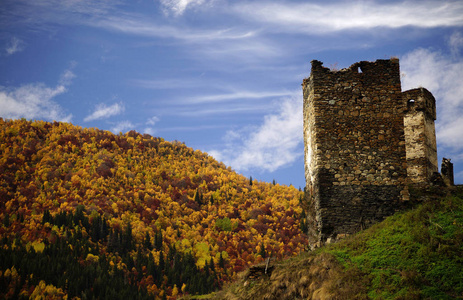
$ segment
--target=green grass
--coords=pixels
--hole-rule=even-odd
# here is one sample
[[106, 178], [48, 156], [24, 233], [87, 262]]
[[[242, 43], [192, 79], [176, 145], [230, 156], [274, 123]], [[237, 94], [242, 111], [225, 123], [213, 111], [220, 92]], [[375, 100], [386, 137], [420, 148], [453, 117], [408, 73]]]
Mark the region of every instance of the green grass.
[[374, 299], [412, 299], [416, 298], [447, 299], [463, 298], [463, 198], [457, 193], [439, 200], [430, 201], [422, 204], [413, 210], [397, 214], [387, 219], [383, 222], [340, 243], [327, 247], [322, 250], [334, 255], [347, 269], [354, 267], [360, 269], [362, 273], [367, 274], [370, 281], [368, 288], [368, 297]]

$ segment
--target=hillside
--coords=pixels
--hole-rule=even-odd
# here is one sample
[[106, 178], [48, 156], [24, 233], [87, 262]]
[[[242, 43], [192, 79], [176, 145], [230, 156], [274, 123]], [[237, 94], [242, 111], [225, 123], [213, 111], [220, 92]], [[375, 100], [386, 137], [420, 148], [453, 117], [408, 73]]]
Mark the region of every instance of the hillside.
[[[444, 191], [447, 195], [436, 196], [436, 190], [415, 196], [427, 199], [415, 209], [397, 214], [374, 226], [341, 242], [324, 247], [310, 253], [305, 253], [293, 258], [275, 263], [268, 268], [269, 272], [265, 275], [265, 266], [253, 267], [239, 275], [240, 279], [212, 297], [216, 299], [463, 299], [463, 187], [457, 187], [449, 191]], [[444, 192], [437, 190], [438, 195]]]
[[302, 193], [293, 187], [269, 184], [243, 177], [206, 154], [177, 142], [170, 142], [131, 131], [123, 136], [92, 128], [82, 128], [66, 123], [20, 120], [12, 121], [0, 119], [0, 298], [26, 298], [41, 295], [51, 299], [65, 297], [123, 299], [173, 299], [182, 294], [203, 294], [213, 291], [236, 278], [236, 274], [251, 265], [263, 262], [268, 255], [281, 259], [300, 253], [307, 246], [307, 239], [300, 229]]

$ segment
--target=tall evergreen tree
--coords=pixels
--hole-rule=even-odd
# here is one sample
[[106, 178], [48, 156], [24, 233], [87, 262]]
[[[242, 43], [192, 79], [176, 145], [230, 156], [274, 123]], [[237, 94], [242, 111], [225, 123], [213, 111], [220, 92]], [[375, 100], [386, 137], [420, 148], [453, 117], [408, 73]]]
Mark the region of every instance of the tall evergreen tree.
[[[49, 210], [45, 210], [43, 216], [42, 220], [42, 224], [44, 224], [48, 222], [51, 223], [53, 223], [53, 218], [50, 213]], [[8, 214], [5, 216], [9, 216]], [[6, 226], [7, 227], [10, 225]]]
[[155, 234], [155, 246], [156, 250], [161, 250], [163, 242], [162, 230], [158, 230], [160, 231]]
[[215, 268], [213, 259], [211, 256], [210, 263], [210, 268], [212, 272], [215, 272]]
[[126, 253], [133, 249], [133, 244], [132, 227], [130, 222], [128, 222], [126, 226], [125, 230], [122, 234], [122, 249], [123, 253]]
[[219, 266], [220, 268], [225, 269], [225, 263], [223, 258], [222, 253], [220, 253], [219, 262]]
[[259, 254], [260, 254], [262, 258], [266, 258], [267, 254], [265, 250], [265, 248], [263, 242], [262, 242], [260, 246], [260, 250]]
[[200, 205], [202, 204], [201, 202], [201, 198], [199, 190], [197, 189], [195, 192], [194, 197], [194, 201]]
[[112, 252], [116, 252], [120, 251], [120, 244], [118, 234], [118, 232], [116, 231], [111, 230], [108, 237], [108, 250]]
[[164, 271], [165, 269], [165, 265], [164, 256], [162, 250], [160, 252], [159, 263], [159, 267], [161, 271]]
[[151, 240], [151, 238], [148, 232], [146, 232], [144, 240], [143, 245], [146, 251], [147, 250], [152, 250], [153, 246]]

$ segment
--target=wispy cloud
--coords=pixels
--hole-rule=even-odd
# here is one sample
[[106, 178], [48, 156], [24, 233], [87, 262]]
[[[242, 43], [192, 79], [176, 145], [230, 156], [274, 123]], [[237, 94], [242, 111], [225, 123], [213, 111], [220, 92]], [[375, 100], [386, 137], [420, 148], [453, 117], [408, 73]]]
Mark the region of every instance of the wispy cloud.
[[26, 25], [35, 31], [48, 30], [54, 31], [53, 25], [61, 24], [84, 24], [100, 18], [106, 15], [116, 13], [120, 1], [116, 0], [112, 1], [74, 0], [69, 0], [65, 1], [57, 0], [23, 1], [8, 1], [3, 1], [7, 8], [2, 11], [2, 25], [7, 26], [21, 26]]
[[176, 16], [182, 15], [185, 11], [188, 8], [192, 8], [207, 4], [209, 4], [213, 1], [207, 0], [161, 0], [165, 14], [169, 15], [172, 14]]
[[160, 118], [156, 116], [152, 116], [154, 117], [149, 118], [146, 122], [147, 125], [151, 125], [153, 126], [158, 122], [160, 121]]
[[[67, 86], [71, 84], [72, 80], [76, 77], [74, 73], [69, 69], [68, 69], [61, 75], [59, 83], [60, 85]], [[72, 64], [71, 68], [73, 68], [74, 64]]]
[[53, 100], [56, 97], [66, 92], [67, 91], [67, 87], [70, 83], [70, 77], [75, 77], [69, 69], [63, 73], [63, 77], [68, 77], [69, 80], [65, 82], [61, 81], [56, 87], [49, 87], [42, 83], [36, 83], [28, 84], [15, 88], [8, 88], [0, 87], [0, 114], [2, 117], [14, 119], [20, 118], [35, 119], [57, 120], [58, 121], [70, 122], [72, 118], [72, 114], [66, 114], [60, 105]]
[[220, 94], [211, 95], [203, 96], [199, 96], [188, 98], [183, 102], [191, 104], [206, 103], [221, 102], [234, 100], [241, 99], [258, 99], [271, 98], [291, 95], [293, 92], [285, 91], [262, 92], [248, 91], [235, 91], [235, 92]]
[[292, 97], [284, 99], [281, 103], [277, 112], [265, 116], [263, 123], [256, 128], [246, 128], [236, 131], [229, 131], [224, 138], [225, 145], [225, 149], [216, 149], [208, 152], [217, 159], [223, 161], [227, 164], [240, 171], [250, 170], [267, 171], [271, 172], [288, 165], [297, 160], [302, 154], [298, 149], [303, 140], [302, 129], [302, 95], [298, 94]]
[[[248, 114], [264, 113], [273, 110], [275, 106], [271, 103], [276, 99], [287, 96], [293, 95], [294, 91], [282, 90], [267, 90], [261, 91], [248, 89], [237, 84], [228, 84], [218, 83], [212, 84], [211, 81], [202, 81], [196, 88], [202, 91], [201, 87], [210, 86], [220, 87], [221, 93], [205, 95], [196, 90], [190, 91], [185, 95], [176, 94], [173, 98], [166, 98], [152, 102], [156, 107], [157, 112], [161, 115], [187, 116], [191, 118], [219, 115]], [[177, 88], [183, 88], [182, 85]]]
[[220, 116], [238, 114], [244, 115], [245, 114], [259, 114], [267, 112], [271, 109], [268, 103], [258, 103], [240, 102], [242, 103], [218, 104], [207, 106], [197, 106], [179, 107], [177, 106], [173, 109], [172, 107], [161, 109], [158, 111], [164, 115], [168, 115], [183, 116], [193, 118], [200, 118], [208, 116]]
[[305, 32], [313, 34], [355, 29], [371, 29], [379, 27], [396, 28], [408, 26], [424, 27], [463, 26], [463, 1], [426, 1], [381, 2], [375, 1], [349, 1], [318, 4], [312, 3], [284, 3], [268, 1], [262, 2], [238, 2], [232, 6], [233, 13], [240, 15], [247, 20], [251, 20], [257, 23], [273, 25], [273, 29], [279, 31]]
[[[159, 0], [166, 15], [180, 16], [191, 9], [205, 8], [205, 14], [223, 15], [225, 19], [239, 17], [243, 19], [243, 27], [250, 26], [249, 22], [263, 26], [271, 25], [273, 29], [278, 31], [307, 32], [316, 33], [355, 29], [370, 29], [380, 27], [396, 28], [407, 26], [414, 26], [423, 28], [457, 26], [463, 26], [463, 2], [458, 0], [430, 0], [422, 1], [416, 0], [394, 1], [342, 1], [317, 3], [305, 1], [235, 1], [228, 3], [224, 1], [210, 0]], [[97, 1], [85, 0], [73, 1], [43, 0], [41, 1], [28, 1], [27, 5], [17, 5], [18, 10], [10, 17], [25, 16], [24, 22], [47, 22], [51, 21], [62, 23], [76, 22], [93, 26], [112, 28], [123, 32], [154, 36], [168, 36], [186, 39], [191, 35], [193, 40], [202, 37], [241, 37], [243, 32], [228, 30], [207, 30], [203, 31], [193, 30], [186, 27], [182, 28], [163, 26], [145, 17], [119, 10], [120, 1]]]
[[86, 122], [92, 121], [100, 119], [104, 119], [117, 115], [121, 114], [125, 109], [124, 105], [121, 103], [116, 103], [107, 107], [105, 103], [101, 103], [97, 105], [96, 104], [95, 111], [83, 119]]
[[146, 122], [147, 127], [145, 128], [143, 132], [151, 135], [155, 135], [153, 134], [157, 131], [156, 130], [154, 127], [156, 123], [160, 121], [160, 118], [156, 116], [152, 116], [154, 117], [149, 118]]
[[111, 129], [112, 132], [116, 134], [120, 134], [118, 133], [123, 132], [130, 130], [129, 129], [131, 130], [135, 128], [135, 125], [129, 121], [125, 120], [127, 121], [121, 121], [116, 123]]
[[151, 127], [146, 127], [145, 129], [144, 127], [143, 133], [150, 134], [148, 135], [154, 136], [156, 132], [155, 128]]
[[454, 57], [456, 57], [461, 54], [460, 53], [463, 48], [463, 34], [462, 36], [461, 32], [455, 32], [450, 36], [449, 40], [449, 44], [451, 52]]
[[13, 36], [7, 45], [7, 46], [5, 50], [8, 56], [21, 51], [25, 49], [25, 43], [21, 40]]
[[129, 80], [129, 83], [134, 86], [149, 89], [159, 90], [164, 89], [192, 88], [197, 87], [201, 85], [200, 81], [185, 78], [183, 79], [174, 78], [172, 79], [135, 79]]
[[122, 33], [149, 37], [170, 38], [192, 42], [205, 42], [217, 40], [232, 40], [252, 38], [256, 32], [253, 30], [245, 30], [233, 28], [215, 29], [204, 30], [202, 29], [193, 29], [186, 27], [178, 27], [162, 25], [159, 24], [142, 16], [126, 16], [122, 17], [116, 16], [107, 16], [95, 22], [89, 23], [86, 25], [104, 28], [110, 30], [117, 31]]
[[[231, 40], [252, 38], [257, 32], [253, 29], [249, 30], [237, 28], [234, 26], [218, 28], [212, 29], [201, 29], [196, 26], [184, 25], [174, 22], [168, 25], [160, 20], [160, 16], [150, 13], [136, 13], [120, 10], [120, 1], [97, 1], [85, 0], [73, 1], [43, 0], [41, 1], [30, 1], [26, 4], [22, 3], [13, 6], [13, 11], [6, 14], [6, 24], [19, 23], [27, 24], [31, 27], [48, 30], [54, 25], [82, 25], [99, 28], [132, 35], [162, 38], [170, 38], [190, 42], [203, 42], [219, 40]], [[188, 8], [204, 6], [213, 2], [212, 0], [161, 0], [166, 11], [182, 13]]]
[[196, 131], [211, 130], [227, 127], [224, 125], [197, 125], [195, 126], [183, 126], [167, 127], [161, 128], [158, 130], [164, 132], [177, 131]]
[[[460, 79], [463, 78], [463, 58], [460, 56], [450, 56], [438, 51], [430, 49], [417, 49], [401, 57], [401, 69], [404, 74], [402, 81], [404, 90], [421, 86], [425, 87], [432, 92], [436, 99], [437, 105], [437, 115], [436, 126], [438, 145], [440, 148], [438, 155], [448, 156], [458, 160], [462, 160], [463, 145], [461, 142], [463, 139], [463, 86]], [[463, 44], [455, 43], [450, 38], [449, 43], [449, 51], [460, 54]]]
[[281, 44], [275, 42], [271, 39], [266, 38], [264, 34], [257, 30], [252, 33], [252, 38], [244, 37], [238, 40], [233, 40], [229, 39], [207, 44], [203, 43], [200, 48], [194, 49], [196, 53], [204, 54], [210, 59], [218, 59], [223, 63], [225, 57], [230, 63], [235, 64], [242, 61], [244, 67], [251, 63], [252, 67], [255, 67], [256, 63], [261, 64], [269, 58], [288, 54], [288, 49]]

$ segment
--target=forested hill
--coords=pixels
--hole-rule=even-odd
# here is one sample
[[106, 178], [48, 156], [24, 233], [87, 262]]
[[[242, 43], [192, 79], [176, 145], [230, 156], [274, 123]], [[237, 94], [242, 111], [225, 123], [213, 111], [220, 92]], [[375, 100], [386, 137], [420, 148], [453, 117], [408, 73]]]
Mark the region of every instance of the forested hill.
[[40, 295], [59, 298], [63, 297], [127, 299], [141, 298], [158, 299], [175, 299], [178, 295], [207, 293], [218, 288], [248, 266], [261, 262], [269, 255], [279, 258], [295, 255], [306, 247], [307, 241], [300, 228], [305, 226], [300, 221], [303, 214], [300, 204], [302, 193], [293, 187], [270, 184], [243, 177], [208, 155], [177, 142], [170, 142], [131, 131], [123, 136], [92, 128], [81, 128], [68, 123], [18, 120], [13, 121], [0, 119], [0, 298], [34, 297]]

